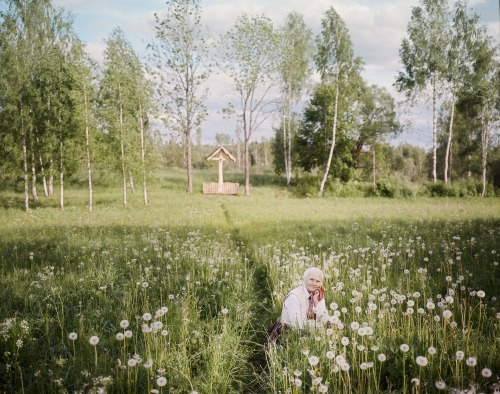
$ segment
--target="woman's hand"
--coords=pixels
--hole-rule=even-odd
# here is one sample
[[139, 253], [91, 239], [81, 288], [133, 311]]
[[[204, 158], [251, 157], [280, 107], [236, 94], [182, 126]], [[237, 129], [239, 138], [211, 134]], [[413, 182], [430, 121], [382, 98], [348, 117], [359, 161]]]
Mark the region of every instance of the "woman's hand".
[[315, 290], [312, 294], [312, 295], [314, 306], [318, 306], [317, 305], [319, 302], [319, 298], [320, 294], [319, 290]]

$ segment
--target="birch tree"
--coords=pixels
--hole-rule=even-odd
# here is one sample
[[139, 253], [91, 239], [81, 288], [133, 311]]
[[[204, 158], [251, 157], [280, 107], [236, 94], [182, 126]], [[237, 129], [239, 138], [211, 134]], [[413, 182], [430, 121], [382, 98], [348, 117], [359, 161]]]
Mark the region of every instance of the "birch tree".
[[309, 65], [312, 55], [312, 32], [305, 24], [301, 15], [295, 12], [288, 14], [284, 25], [280, 30], [279, 34], [280, 42], [280, 56], [278, 69], [280, 78], [280, 87], [282, 95], [281, 108], [282, 115], [283, 151], [283, 158], [287, 185], [289, 188], [292, 174], [292, 136], [293, 106], [300, 100], [311, 71]]
[[437, 117], [440, 92], [444, 78], [446, 53], [449, 43], [450, 32], [448, 24], [448, 17], [447, 0], [421, 0], [421, 6], [413, 7], [410, 21], [407, 28], [408, 38], [404, 38], [399, 52], [403, 67], [403, 71], [399, 72], [395, 84], [397, 90], [406, 93], [407, 99], [411, 102], [415, 102], [426, 89], [430, 87], [430, 94], [432, 102], [432, 172], [433, 182], [437, 181]]
[[334, 94], [333, 107], [331, 110], [333, 117], [330, 147], [327, 161], [320, 187], [320, 194], [322, 196], [329, 173], [336, 141], [337, 126], [338, 118], [338, 107], [340, 95], [346, 95], [350, 78], [354, 75], [358, 76], [361, 69], [361, 59], [354, 56], [354, 48], [346, 24], [334, 8], [330, 8], [325, 14], [321, 24], [322, 28], [321, 32], [317, 39], [318, 52], [315, 58], [317, 69], [321, 76], [322, 83], [332, 85], [335, 89]]
[[106, 42], [106, 46], [103, 77], [100, 84], [100, 105], [101, 115], [112, 146], [118, 151], [119, 159], [119, 168], [122, 176], [123, 204], [127, 207], [127, 178], [131, 179], [132, 172], [135, 167], [134, 158], [135, 147], [139, 145], [138, 120], [137, 73], [141, 68], [141, 64], [130, 44], [125, 38], [121, 29], [117, 28], [112, 33], [110, 37]]
[[245, 195], [250, 195], [250, 159], [249, 144], [254, 133], [273, 113], [276, 101], [272, 96], [273, 90], [277, 85], [277, 69], [278, 37], [271, 20], [264, 16], [250, 17], [244, 14], [237, 19], [234, 27], [220, 38], [220, 57], [224, 72], [232, 79], [239, 103], [238, 114], [242, 129], [245, 183]]
[[162, 98], [166, 126], [172, 128], [181, 134], [184, 147], [185, 159], [185, 164], [187, 172], [187, 192], [192, 194], [192, 139], [193, 131], [197, 129], [206, 117], [207, 111], [204, 105], [208, 92], [204, 85], [208, 77], [210, 70], [208, 63], [208, 45], [206, 35], [201, 26], [201, 20], [202, 12], [199, 0], [167, 0], [168, 10], [165, 17], [161, 18], [155, 13], [156, 41], [150, 46], [152, 50], [152, 61], [156, 68], [156, 75], [160, 83], [161, 89], [159, 93]]

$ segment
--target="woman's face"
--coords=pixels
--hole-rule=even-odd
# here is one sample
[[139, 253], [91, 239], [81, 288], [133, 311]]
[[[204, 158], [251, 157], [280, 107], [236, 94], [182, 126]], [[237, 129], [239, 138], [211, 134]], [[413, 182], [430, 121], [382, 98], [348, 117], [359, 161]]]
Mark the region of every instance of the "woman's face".
[[306, 289], [310, 292], [313, 292], [321, 287], [322, 283], [322, 281], [320, 277], [313, 275], [307, 278], [305, 282]]

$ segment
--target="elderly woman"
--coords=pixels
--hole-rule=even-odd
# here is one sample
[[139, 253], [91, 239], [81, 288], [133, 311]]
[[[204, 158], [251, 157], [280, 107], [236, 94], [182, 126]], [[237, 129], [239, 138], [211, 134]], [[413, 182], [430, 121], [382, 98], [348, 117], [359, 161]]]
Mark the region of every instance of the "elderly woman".
[[329, 316], [324, 299], [325, 291], [322, 285], [324, 277], [323, 273], [319, 268], [311, 267], [306, 270], [303, 275], [303, 283], [289, 292], [283, 303], [283, 307], [281, 316], [273, 325], [268, 333], [269, 340], [276, 340], [281, 334], [283, 327], [288, 326], [301, 330], [307, 327], [314, 327], [319, 323], [323, 325], [327, 325], [329, 321]]
[[313, 327], [318, 323], [327, 324], [329, 317], [324, 298], [325, 292], [323, 286], [324, 274], [319, 268], [311, 267], [306, 270], [303, 275], [303, 283], [299, 286], [289, 292], [283, 303], [283, 308], [281, 318], [282, 323], [301, 330], [305, 327]]

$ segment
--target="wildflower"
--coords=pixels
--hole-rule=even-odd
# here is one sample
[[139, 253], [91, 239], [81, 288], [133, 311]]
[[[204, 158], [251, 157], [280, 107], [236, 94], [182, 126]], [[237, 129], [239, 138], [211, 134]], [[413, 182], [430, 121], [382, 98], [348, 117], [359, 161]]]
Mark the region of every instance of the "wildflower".
[[386, 361], [386, 355], [383, 353], [379, 353], [377, 357], [380, 362], [382, 362]]
[[452, 315], [452, 312], [450, 310], [447, 310], [443, 311], [443, 316], [445, 319], [449, 319]]
[[405, 353], [409, 351], [409, 346], [407, 344], [403, 344], [400, 346], [400, 350]]
[[441, 316], [436, 315], [435, 317], [434, 315], [434, 320], [435, 322], [439, 322], [441, 320], [440, 317]]
[[485, 377], [491, 377], [492, 375], [492, 371], [488, 368], [484, 368], [481, 372], [482, 376]]
[[420, 380], [417, 378], [412, 378], [411, 383], [415, 385], [415, 386], [419, 386], [420, 384]]
[[435, 304], [433, 302], [429, 301], [426, 305], [427, 309], [431, 310], [435, 309]]
[[341, 364], [340, 367], [342, 370], [346, 372], [349, 371], [350, 367], [350, 365], [346, 362], [345, 362]]
[[445, 387], [446, 389], [446, 384], [442, 381], [436, 381], [435, 384], [436, 388], [438, 388], [440, 390], [444, 389]]
[[98, 344], [99, 340], [99, 337], [97, 336], [92, 336], [91, 338], [90, 336], [89, 343], [94, 346]]
[[302, 351], [302, 355], [303, 353], [306, 357], [308, 355], [310, 351], [307, 349], [303, 349]]
[[336, 310], [338, 309], [338, 304], [334, 302], [333, 301], [330, 305], [330, 308], [335, 311]]
[[296, 370], [295, 369], [294, 374], [296, 377], [300, 377], [302, 375], [302, 371], [298, 370]]
[[156, 330], [160, 330], [163, 326], [163, 323], [159, 321], [156, 321], [152, 323], [152, 327], [156, 329]]
[[127, 363], [129, 367], [135, 367], [137, 363], [137, 360], [134, 358], [130, 358], [132, 359], [129, 359]]
[[227, 314], [228, 313], [228, 309], [227, 308], [223, 308], [221, 311], [222, 314]]
[[133, 335], [132, 331], [128, 330], [127, 329], [124, 333], [124, 336], [127, 338], [131, 338]]
[[333, 359], [335, 356], [335, 355], [333, 351], [329, 351], [326, 353], [326, 357], [329, 359]]
[[344, 336], [341, 340], [341, 344], [344, 346], [350, 345], [349, 344], [349, 338], [345, 337]]
[[436, 354], [437, 351], [436, 348], [435, 348], [431, 346], [431, 347], [428, 348], [428, 353], [432, 355]]
[[367, 335], [368, 333], [368, 331], [366, 327], [360, 327], [357, 332], [358, 332], [358, 335], [363, 336]]
[[477, 291], [476, 295], [480, 298], [484, 298], [485, 296], [485, 292], [481, 290]]
[[148, 368], [152, 367], [153, 363], [153, 360], [152, 359], [148, 359], [143, 365], [144, 368]]
[[156, 382], [159, 387], [162, 387], [166, 385], [167, 383], [167, 379], [164, 377], [158, 377], [156, 381]]
[[129, 326], [129, 321], [127, 320], [122, 320], [120, 323], [120, 327], [124, 329], [128, 328]]
[[124, 339], [125, 337], [123, 333], [120, 332], [116, 334], [116, 339], [120, 341]]
[[327, 393], [328, 391], [328, 387], [329, 386], [320, 384], [318, 390], [319, 393]]
[[73, 332], [69, 333], [68, 337], [70, 340], [75, 341], [78, 337], [77, 333]]
[[477, 362], [477, 358], [475, 357], [470, 357], [466, 360], [466, 364], [471, 367], [472, 367], [476, 366]]
[[465, 355], [464, 356], [464, 352], [462, 351], [457, 351], [456, 354], [456, 359], [459, 360], [463, 360]]
[[166, 330], [162, 330], [161, 335], [163, 336], [167, 336], [168, 335], [168, 331]]
[[146, 313], [148, 312], [144, 313], [142, 316], [142, 318], [144, 321], [148, 321], [152, 319], [152, 317], [151, 313]]
[[294, 382], [295, 386], [297, 387], [301, 387], [302, 385], [302, 381], [300, 379], [296, 378], [295, 377]]
[[309, 357], [309, 364], [312, 366], [314, 366], [318, 364], [319, 363], [319, 359], [318, 357], [313, 355]]
[[426, 366], [428, 363], [428, 359], [426, 357], [422, 356], [418, 356], [416, 359], [416, 363], [420, 366]]
[[359, 326], [360, 327], [359, 323], [354, 321], [354, 322], [351, 323], [351, 329], [354, 330], [358, 330]]

